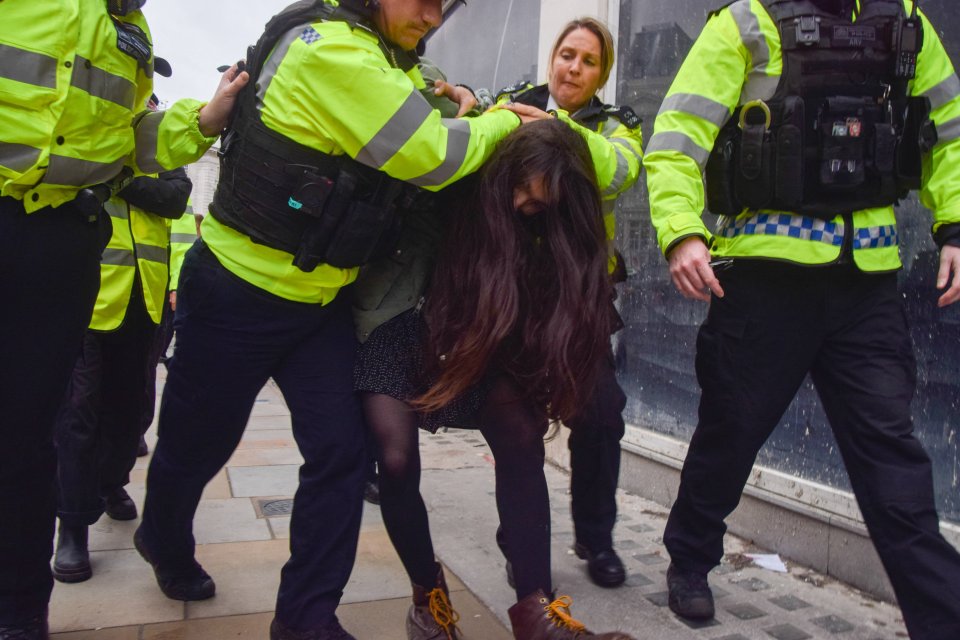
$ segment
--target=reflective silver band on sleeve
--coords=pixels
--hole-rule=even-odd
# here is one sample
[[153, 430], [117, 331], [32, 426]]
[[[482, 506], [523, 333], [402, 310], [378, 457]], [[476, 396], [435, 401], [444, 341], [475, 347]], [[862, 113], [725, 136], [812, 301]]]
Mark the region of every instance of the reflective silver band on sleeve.
[[660, 151], [676, 151], [693, 159], [702, 170], [705, 166], [710, 152], [700, 146], [684, 133], [676, 131], [668, 131], [660, 133], [655, 133], [648, 144], [646, 152], [647, 155]]
[[422, 187], [434, 186], [442, 184], [449, 180], [462, 166], [466, 158], [469, 147], [470, 135], [470, 127], [468, 121], [460, 119], [443, 119], [442, 122], [447, 130], [447, 144], [444, 159], [438, 167], [421, 176], [408, 181], [412, 184]]
[[728, 7], [730, 13], [738, 27], [743, 44], [751, 54], [753, 69], [764, 70], [770, 61], [770, 51], [756, 15], [752, 12], [750, 0], [739, 0]]
[[266, 62], [265, 62], [257, 79], [256, 90], [256, 107], [258, 111], [262, 109], [264, 97], [270, 84], [275, 76], [279, 67], [291, 46], [310, 23], [304, 23], [293, 28], [286, 32], [278, 41]]
[[153, 262], [164, 264], [168, 263], [169, 250], [165, 247], [158, 247], [154, 245], [140, 244], [138, 243], [135, 245], [137, 258]]
[[198, 236], [194, 233], [171, 233], [170, 238], [170, 243], [188, 244], [192, 244], [196, 240]]
[[766, 73], [770, 62], [770, 50], [757, 18], [751, 9], [751, 0], [739, 0], [729, 7], [730, 13], [738, 27], [742, 42], [750, 54], [752, 61], [741, 93], [740, 104], [757, 99], [768, 100], [773, 96], [779, 83], [779, 76], [771, 76]]
[[[602, 196], [609, 196], [619, 191], [622, 187], [629, 174], [629, 161], [625, 155], [625, 151], [620, 144], [613, 144], [617, 157], [617, 163], [615, 173], [610, 183], [603, 192]], [[620, 139], [610, 139], [610, 142], [618, 141], [624, 144], [627, 142]]]
[[941, 82], [928, 90], [923, 94], [929, 98], [931, 103], [931, 108], [935, 109], [947, 103], [954, 98], [960, 95], [960, 79], [955, 72]]
[[127, 220], [129, 217], [129, 209], [125, 202], [122, 204], [116, 200], [112, 199], [104, 203], [104, 209], [110, 217], [122, 220]]
[[670, 111], [676, 111], [696, 116], [721, 128], [730, 116], [730, 111], [726, 105], [709, 98], [695, 94], [683, 93], [676, 93], [665, 98], [659, 110], [657, 115]]
[[136, 162], [142, 172], [148, 174], [156, 174], [167, 169], [157, 160], [159, 129], [165, 114], [163, 111], [146, 113], [136, 121], [135, 127], [136, 149]]
[[101, 264], [116, 266], [135, 267], [136, 261], [133, 252], [125, 249], [107, 248], [103, 251], [101, 258]]
[[50, 184], [74, 186], [85, 186], [103, 183], [117, 176], [125, 164], [123, 157], [111, 163], [103, 163], [50, 154], [49, 163], [43, 182]]
[[356, 160], [368, 166], [379, 169], [389, 161], [407, 142], [416, 132], [433, 111], [431, 107], [422, 96], [419, 91], [413, 88], [402, 105], [356, 155]]
[[50, 56], [29, 51], [16, 47], [0, 44], [0, 77], [18, 82], [51, 89], [56, 88], [58, 60]]
[[41, 150], [27, 145], [4, 142], [0, 142], [0, 165], [21, 173], [25, 172], [38, 163], [41, 155]]
[[936, 125], [937, 136], [938, 138], [937, 145], [955, 140], [960, 137], [960, 116]]
[[116, 75], [94, 66], [90, 61], [80, 56], [75, 56], [71, 85], [88, 93], [93, 96], [119, 105], [128, 109], [137, 110], [137, 105], [134, 105], [137, 89], [135, 84], [126, 78]]

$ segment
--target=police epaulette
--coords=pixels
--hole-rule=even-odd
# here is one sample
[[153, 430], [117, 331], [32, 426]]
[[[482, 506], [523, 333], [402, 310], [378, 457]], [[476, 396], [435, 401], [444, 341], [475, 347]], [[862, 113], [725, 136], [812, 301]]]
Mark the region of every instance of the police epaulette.
[[634, 129], [640, 126], [642, 120], [630, 106], [625, 105], [617, 107], [608, 105], [604, 107], [604, 112], [616, 118], [629, 129]]
[[531, 84], [524, 80], [520, 80], [512, 85], [505, 87], [498, 91], [495, 97], [498, 101], [503, 95], [511, 95], [531, 87]]

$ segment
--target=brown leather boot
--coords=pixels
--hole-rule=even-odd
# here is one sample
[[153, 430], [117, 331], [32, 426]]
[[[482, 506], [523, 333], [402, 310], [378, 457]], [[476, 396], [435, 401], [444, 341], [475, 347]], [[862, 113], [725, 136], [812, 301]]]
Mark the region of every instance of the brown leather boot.
[[514, 634], [515, 640], [579, 640], [587, 638], [598, 640], [636, 640], [631, 636], [622, 632], [594, 633], [586, 629], [583, 624], [571, 617], [569, 609], [572, 601], [568, 596], [560, 596], [551, 601], [541, 589], [522, 599], [508, 610]]
[[437, 575], [435, 585], [430, 589], [413, 583], [413, 604], [409, 610], [406, 623], [406, 627], [408, 640], [460, 640], [459, 630], [456, 624], [459, 619], [459, 614], [453, 609], [449, 599], [449, 593], [441, 566], [436, 563]]

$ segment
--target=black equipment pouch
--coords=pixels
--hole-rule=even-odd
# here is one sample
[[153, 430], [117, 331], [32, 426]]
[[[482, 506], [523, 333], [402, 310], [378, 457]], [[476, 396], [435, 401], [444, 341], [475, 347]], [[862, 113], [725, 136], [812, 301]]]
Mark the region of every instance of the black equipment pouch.
[[740, 130], [734, 125], [729, 124], [721, 128], [705, 168], [706, 191], [707, 209], [716, 215], [733, 216], [740, 214], [743, 210], [744, 206], [737, 196], [735, 186], [736, 162], [740, 138]]
[[738, 165], [734, 180], [735, 189], [745, 207], [752, 209], [766, 208], [774, 197], [774, 184], [772, 179], [773, 161], [773, 139], [770, 132], [771, 118], [770, 110], [764, 102], [758, 100], [746, 103], [740, 109], [739, 117], [740, 137], [740, 153]]
[[121, 191], [132, 182], [134, 175], [130, 167], [124, 166], [118, 175], [106, 182], [84, 188], [77, 192], [74, 202], [74, 206], [83, 215], [87, 222], [92, 223], [96, 221], [105, 203], [112, 197]]
[[335, 180], [327, 180], [331, 188], [323, 196], [323, 205], [307, 225], [294, 252], [293, 264], [305, 272], [313, 271], [320, 262], [341, 268], [349, 268], [364, 264], [382, 256], [395, 244], [401, 225], [401, 212], [397, 209], [405, 209], [407, 189], [404, 184], [376, 171], [345, 162], [341, 166]]
[[920, 189], [922, 170], [922, 159], [935, 145], [938, 139], [937, 131], [930, 117], [931, 106], [929, 98], [922, 96], [908, 97], [904, 109], [902, 135], [896, 146], [896, 164], [895, 171], [898, 188], [904, 190]]
[[[819, 152], [819, 182], [821, 190], [824, 194], [836, 193], [840, 194], [854, 190], [866, 181], [866, 166], [868, 158], [868, 150], [875, 151], [877, 125], [882, 121], [880, 107], [870, 98], [828, 97], [823, 101], [817, 114], [818, 132], [820, 137]], [[870, 162], [874, 163], [875, 155], [871, 153]]]
[[805, 123], [805, 111], [803, 99], [797, 96], [788, 96], [783, 103], [782, 111], [779, 117], [781, 123], [776, 132], [775, 141], [775, 170], [774, 185], [776, 201], [784, 208], [789, 210], [801, 205], [804, 195], [804, 162], [803, 151], [804, 145], [803, 134]]

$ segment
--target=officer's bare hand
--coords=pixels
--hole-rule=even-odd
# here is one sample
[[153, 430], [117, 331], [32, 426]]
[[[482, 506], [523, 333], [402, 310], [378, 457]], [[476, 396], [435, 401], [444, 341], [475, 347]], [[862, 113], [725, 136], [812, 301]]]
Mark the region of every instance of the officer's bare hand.
[[176, 311], [177, 299], [177, 291], [169, 291], [169, 299], [170, 307], [172, 311]]
[[521, 120], [524, 124], [537, 120], [553, 118], [550, 114], [533, 106], [512, 102], [502, 105], [502, 107], [515, 113], [519, 116]]
[[200, 109], [199, 116], [199, 128], [202, 134], [208, 137], [216, 136], [226, 127], [240, 91], [249, 81], [249, 75], [246, 71], [238, 73], [237, 65], [235, 64], [222, 74], [217, 90], [209, 102]]
[[938, 300], [938, 307], [945, 307], [960, 300], [960, 247], [946, 245], [941, 249], [940, 258], [940, 266], [937, 279], [937, 288], [941, 290], [947, 289]]
[[434, 84], [434, 94], [438, 96], [444, 96], [455, 103], [459, 105], [457, 117], [461, 117], [475, 107], [478, 102], [472, 91], [466, 87], [454, 85], [438, 79]]
[[686, 298], [705, 302], [709, 301], [711, 292], [718, 297], [724, 297], [723, 290], [712, 269], [709, 264], [711, 256], [703, 239], [699, 237], [691, 237], [682, 241], [668, 254], [669, 269], [673, 282], [678, 291]]

